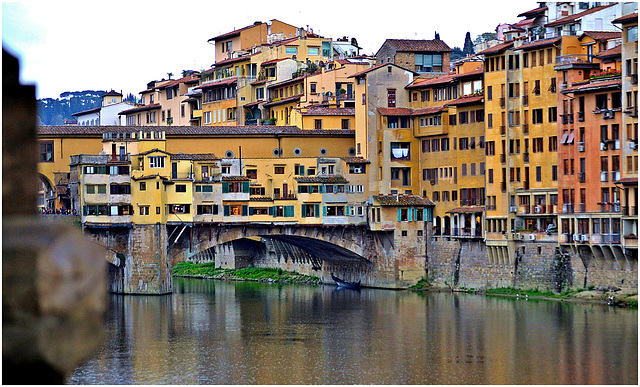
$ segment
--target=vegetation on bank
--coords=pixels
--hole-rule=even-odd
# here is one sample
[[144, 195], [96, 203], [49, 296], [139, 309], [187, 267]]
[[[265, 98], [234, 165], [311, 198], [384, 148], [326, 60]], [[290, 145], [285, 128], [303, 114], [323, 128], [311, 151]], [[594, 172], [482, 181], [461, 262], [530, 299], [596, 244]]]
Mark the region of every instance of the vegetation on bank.
[[[600, 302], [605, 302], [612, 305], [634, 308], [638, 308], [638, 294], [634, 292], [630, 293], [601, 290], [596, 290], [593, 285], [585, 289], [566, 290], [560, 293], [556, 293], [548, 290], [530, 289], [519, 289], [511, 287], [505, 287], [490, 289], [478, 289], [461, 287], [459, 288], [453, 288], [449, 286], [448, 288], [455, 292], [478, 293], [490, 296], [503, 296], [523, 298], [542, 299], [569, 300]], [[410, 290], [424, 291], [425, 290], [434, 289], [427, 279], [423, 278], [410, 288]]]
[[272, 282], [306, 284], [318, 284], [322, 283], [320, 278], [315, 276], [310, 276], [294, 272], [276, 268], [264, 268], [250, 267], [239, 269], [225, 269], [218, 267], [213, 263], [196, 264], [191, 262], [181, 262], [172, 269], [172, 274], [175, 276], [232, 280], [247, 281]]

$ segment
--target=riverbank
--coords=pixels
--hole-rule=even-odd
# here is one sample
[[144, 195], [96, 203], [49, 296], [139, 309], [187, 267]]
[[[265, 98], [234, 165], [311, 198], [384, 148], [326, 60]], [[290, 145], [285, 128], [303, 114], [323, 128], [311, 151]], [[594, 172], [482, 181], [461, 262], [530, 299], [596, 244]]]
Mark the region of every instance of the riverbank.
[[211, 279], [244, 281], [269, 282], [297, 284], [322, 284], [321, 278], [283, 270], [274, 268], [263, 268], [251, 267], [239, 269], [224, 269], [219, 267], [215, 267], [214, 263], [197, 264], [189, 262], [181, 262], [172, 269], [172, 275], [182, 277], [190, 277]]
[[637, 309], [638, 305], [638, 291], [627, 291], [605, 288], [597, 289], [591, 286], [588, 290], [582, 289], [568, 290], [561, 293], [557, 293], [535, 289], [526, 290], [507, 287], [491, 289], [473, 289], [461, 288], [455, 289], [449, 288], [441, 289], [430, 286], [427, 281], [423, 279], [409, 289], [417, 291], [446, 290], [454, 292], [459, 292], [481, 294], [486, 296], [511, 297], [521, 299], [535, 299], [550, 300], [570, 302], [589, 302], [604, 303], [615, 306], [633, 308]]

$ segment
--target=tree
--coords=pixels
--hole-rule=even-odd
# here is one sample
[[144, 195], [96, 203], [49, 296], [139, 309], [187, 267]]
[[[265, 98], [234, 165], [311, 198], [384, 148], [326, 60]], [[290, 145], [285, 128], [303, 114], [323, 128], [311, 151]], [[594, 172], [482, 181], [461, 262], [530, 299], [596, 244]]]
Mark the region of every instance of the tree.
[[470, 32], [467, 32], [466, 35], [464, 44], [462, 52], [466, 55], [473, 55], [475, 52], [473, 43], [470, 36]]
[[451, 53], [450, 54], [450, 61], [452, 62], [456, 61], [465, 57], [465, 55], [463, 51], [458, 47], [454, 47]]
[[478, 44], [484, 43], [489, 41], [497, 39], [497, 34], [494, 32], [486, 32], [477, 36], [473, 42], [473, 43], [477, 45]]

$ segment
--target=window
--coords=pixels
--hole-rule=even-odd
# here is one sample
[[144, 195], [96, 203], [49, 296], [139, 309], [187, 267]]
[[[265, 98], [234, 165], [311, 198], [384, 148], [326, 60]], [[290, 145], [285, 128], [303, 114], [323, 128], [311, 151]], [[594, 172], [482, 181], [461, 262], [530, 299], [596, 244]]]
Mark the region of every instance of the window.
[[532, 112], [532, 123], [535, 124], [541, 124], [543, 121], [543, 109], [533, 109]]
[[314, 129], [322, 129], [322, 119], [314, 119]]
[[389, 108], [396, 107], [396, 90], [394, 89], [387, 89], [388, 106]]
[[442, 54], [423, 54], [415, 53], [415, 72], [442, 72], [443, 61], [442, 58]]
[[448, 151], [449, 149], [449, 138], [442, 138], [441, 141], [441, 150], [444, 151]]
[[145, 191], [146, 189], [146, 182], [141, 182], [140, 181], [139, 186], [140, 191]]
[[348, 119], [342, 119], [341, 122], [342, 126], [341, 124], [342, 129], [350, 129], [350, 120]]
[[537, 137], [539, 138], [534, 138], [532, 142], [533, 142], [533, 152], [535, 153], [539, 153], [544, 151], [543, 146], [543, 138], [541, 137]]
[[629, 27], [626, 32], [627, 38], [627, 42], [636, 41], [638, 40], [637, 35], [637, 26], [632, 26], [634, 27]]
[[149, 167], [152, 168], [164, 168], [164, 161], [165, 157], [163, 156], [150, 156], [149, 159]]
[[318, 55], [320, 54], [319, 49], [318, 47], [308, 47], [308, 55]]
[[43, 141], [41, 142], [40, 143], [40, 162], [53, 162], [53, 141]]
[[535, 85], [533, 91], [532, 89], [532, 94], [539, 95], [540, 95], [540, 80], [535, 80]]
[[[557, 122], [557, 107], [549, 107], [548, 110], [548, 114], [549, 122]], [[538, 109], [534, 109], [534, 111], [536, 110]]]
[[140, 206], [139, 209], [139, 214], [142, 215], [149, 215], [149, 206]]
[[277, 174], [284, 174], [285, 172], [285, 167], [283, 166], [278, 166], [274, 167], [274, 173]]
[[487, 86], [487, 100], [490, 101], [492, 100], [492, 86]]
[[184, 184], [176, 184], [175, 187], [175, 192], [180, 193], [186, 193], [186, 185]]
[[317, 87], [316, 83], [310, 83], [310, 92], [312, 93], [316, 93], [316, 85]]
[[285, 54], [288, 55], [297, 55], [297, 47], [285, 47]]

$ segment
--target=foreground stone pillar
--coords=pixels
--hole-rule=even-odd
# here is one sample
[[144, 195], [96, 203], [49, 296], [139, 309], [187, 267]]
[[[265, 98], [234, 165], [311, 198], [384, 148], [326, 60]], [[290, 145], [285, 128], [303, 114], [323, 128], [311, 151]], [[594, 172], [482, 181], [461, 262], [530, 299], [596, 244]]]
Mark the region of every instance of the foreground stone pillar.
[[2, 281], [2, 308], [3, 384], [60, 384], [83, 361], [87, 359], [100, 344], [102, 327], [102, 318], [106, 303], [106, 251], [83, 237], [79, 228], [68, 225], [43, 223], [36, 214], [37, 189], [38, 185], [37, 170], [38, 152], [36, 138], [35, 87], [19, 85], [19, 62], [3, 50], [3, 148]]

